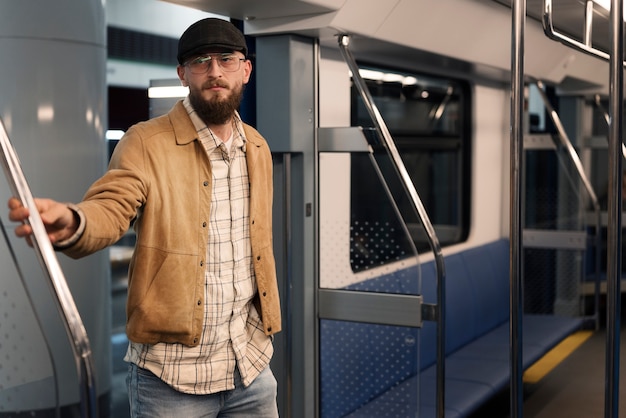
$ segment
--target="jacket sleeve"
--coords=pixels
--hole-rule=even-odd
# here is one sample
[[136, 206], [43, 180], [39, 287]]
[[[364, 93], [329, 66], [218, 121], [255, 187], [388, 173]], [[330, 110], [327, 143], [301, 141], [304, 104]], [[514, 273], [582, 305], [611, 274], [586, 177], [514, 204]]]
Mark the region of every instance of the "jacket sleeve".
[[117, 145], [111, 159], [107, 172], [88, 189], [81, 203], [77, 205], [84, 214], [85, 218], [85, 231], [75, 244], [62, 251], [71, 258], [79, 258], [88, 255], [115, 243], [128, 231], [131, 223], [146, 200], [148, 185], [145, 167], [145, 155], [144, 142], [140, 135], [140, 129], [132, 127]]

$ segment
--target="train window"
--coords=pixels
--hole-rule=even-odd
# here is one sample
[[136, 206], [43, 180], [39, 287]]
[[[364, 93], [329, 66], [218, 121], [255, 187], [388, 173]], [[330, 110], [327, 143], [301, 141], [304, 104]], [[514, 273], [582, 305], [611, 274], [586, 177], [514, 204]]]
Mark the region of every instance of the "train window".
[[[464, 81], [412, 73], [389, 72], [381, 68], [362, 67], [361, 73], [392, 136], [442, 245], [448, 245], [464, 241], [469, 232], [471, 138], [470, 133], [470, 85]], [[361, 237], [355, 235], [366, 225], [382, 224], [371, 215], [376, 211], [378, 218], [387, 205], [385, 193], [372, 193], [372, 185], [378, 181], [376, 172], [370, 168], [369, 155], [353, 154], [351, 158], [351, 185], [353, 193], [351, 204], [352, 255], [361, 252], [359, 244]], [[407, 225], [418, 251], [427, 251], [429, 247], [428, 240], [417, 220], [411, 202], [401, 198], [396, 201], [399, 211]], [[374, 127], [373, 123], [354, 85], [352, 89], [351, 122], [353, 126]], [[360, 263], [352, 263], [352, 270], [357, 271], [383, 262], [363, 262], [362, 257]], [[398, 234], [394, 242], [402, 242], [403, 228], [393, 227]], [[413, 254], [409, 248], [394, 248], [396, 254]]]

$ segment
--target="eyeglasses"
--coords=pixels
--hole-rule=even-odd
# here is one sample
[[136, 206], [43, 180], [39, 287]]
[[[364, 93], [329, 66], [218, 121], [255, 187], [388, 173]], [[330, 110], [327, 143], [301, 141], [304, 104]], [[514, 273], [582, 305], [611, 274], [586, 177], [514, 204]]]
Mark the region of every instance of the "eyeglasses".
[[223, 53], [221, 54], [209, 54], [196, 58], [185, 63], [185, 64], [190, 70], [192, 74], [205, 74], [209, 69], [212, 61], [215, 61], [223, 71], [232, 72], [239, 70], [242, 61], [246, 60], [245, 58], [241, 58], [231, 53]]

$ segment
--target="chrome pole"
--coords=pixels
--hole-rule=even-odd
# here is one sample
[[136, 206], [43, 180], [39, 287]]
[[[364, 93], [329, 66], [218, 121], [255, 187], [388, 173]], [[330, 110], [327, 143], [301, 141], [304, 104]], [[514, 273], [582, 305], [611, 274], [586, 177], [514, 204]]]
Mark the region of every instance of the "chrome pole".
[[623, 61], [624, 57], [623, 46], [623, 5], [621, 0], [611, 0], [610, 23], [611, 50], [609, 62], [610, 69], [609, 102], [609, 176], [607, 239], [607, 317], [606, 362], [605, 417], [617, 418], [619, 413], [620, 330], [621, 300], [620, 280], [621, 276], [621, 235], [622, 231], [621, 218], [622, 194], [622, 157], [621, 153], [623, 114]]
[[523, 149], [524, 78], [524, 42], [526, 7], [526, 0], [515, 0], [512, 6], [513, 10], [511, 64], [511, 107], [510, 194], [510, 308], [510, 365], [511, 371], [510, 394], [510, 417], [515, 418], [523, 418], [523, 386], [522, 377], [523, 373], [522, 352], [523, 335], [522, 330], [523, 323], [522, 318], [523, 303], [522, 298], [522, 265], [521, 261], [522, 235], [521, 173]]
[[[592, 35], [592, 29], [593, 1], [587, 1], [585, 11], [585, 21], [583, 31], [583, 43], [564, 33], [558, 32], [555, 28], [553, 22], [553, 13], [552, 0], [543, 0], [543, 5], [542, 22], [545, 35], [549, 38], [586, 54], [600, 58], [607, 61], [611, 59], [611, 54], [597, 48], [593, 46]], [[626, 68], [626, 62], [622, 61], [622, 65]], [[623, 58], [623, 54], [620, 56]]]

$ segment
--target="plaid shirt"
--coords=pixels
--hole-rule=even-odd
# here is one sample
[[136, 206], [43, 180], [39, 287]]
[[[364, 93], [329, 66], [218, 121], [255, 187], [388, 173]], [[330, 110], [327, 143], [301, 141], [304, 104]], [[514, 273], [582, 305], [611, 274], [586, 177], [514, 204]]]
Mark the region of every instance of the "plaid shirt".
[[234, 370], [237, 365], [245, 386], [249, 385], [268, 365], [273, 353], [272, 339], [264, 334], [262, 323], [252, 301], [257, 291], [250, 245], [249, 218], [249, 187], [242, 122], [237, 113], [233, 126], [233, 133], [227, 150], [223, 142], [211, 132], [195, 113], [187, 98], [183, 101], [211, 163], [212, 177], [212, 194], [205, 277], [205, 287], [204, 326], [201, 343], [194, 348], [179, 344], [159, 343], [154, 345], [130, 343], [126, 359], [152, 372], [178, 391], [194, 394], [207, 394], [234, 389]]

